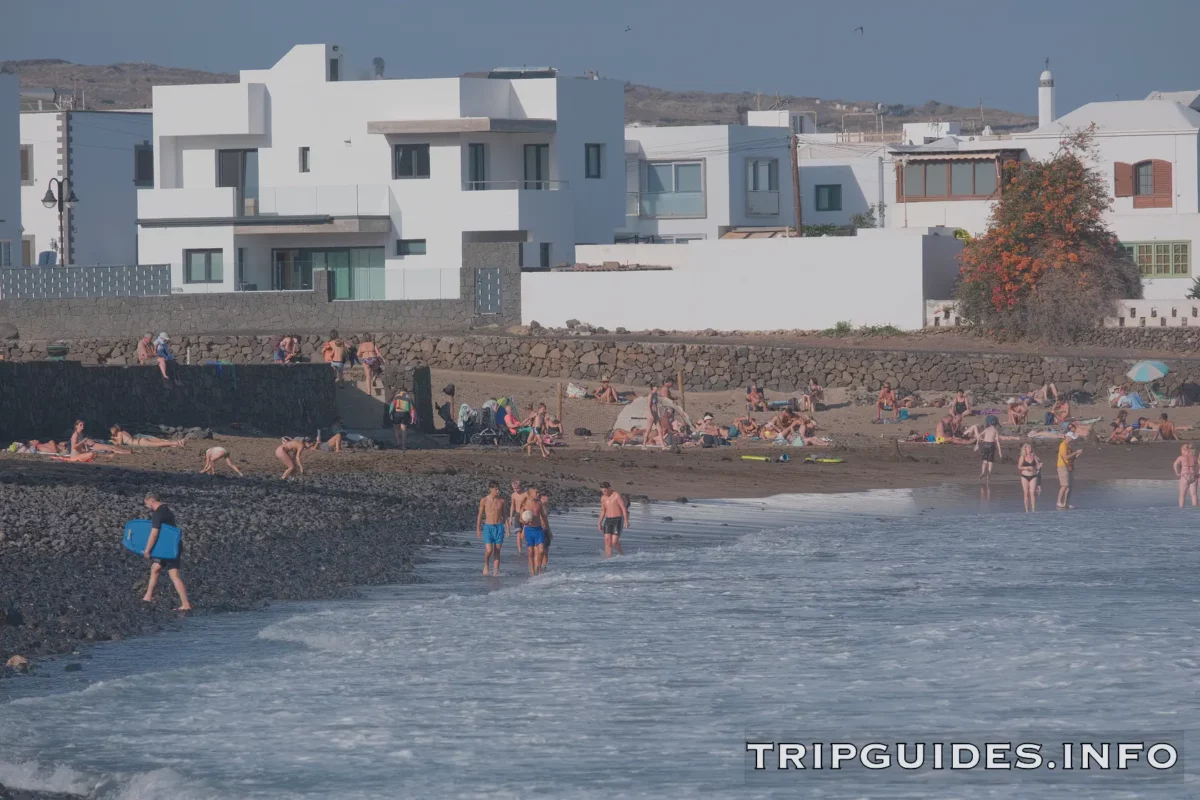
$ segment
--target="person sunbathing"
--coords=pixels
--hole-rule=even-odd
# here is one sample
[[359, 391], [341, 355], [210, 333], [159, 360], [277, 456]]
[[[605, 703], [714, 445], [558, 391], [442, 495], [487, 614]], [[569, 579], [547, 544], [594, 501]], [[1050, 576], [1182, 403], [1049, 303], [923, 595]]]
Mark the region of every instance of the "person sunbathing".
[[893, 413], [893, 418], [898, 420], [899, 414], [899, 408], [894, 391], [890, 388], [890, 383], [885, 382], [880, 392], [876, 402], [877, 422], [882, 420], [882, 412], [890, 409]]
[[27, 446], [32, 450], [40, 454], [55, 455], [62, 453], [65, 449], [64, 445], [54, 441], [42, 442], [36, 439], [29, 441]]
[[86, 452], [81, 452], [68, 455], [53, 455], [49, 457], [55, 461], [75, 463], [92, 463], [96, 458], [98, 453], [91, 451]]
[[1110, 443], [1123, 444], [1129, 443], [1133, 437], [1134, 429], [1130, 426], [1126, 425], [1119, 419], [1111, 423], [1112, 431], [1107, 441]]
[[1168, 418], [1168, 414], [1164, 412], [1160, 417], [1160, 422], [1156, 424], [1153, 440], [1158, 441], [1174, 441], [1178, 439], [1176, 426]]
[[1056, 422], [1060, 424], [1064, 423], [1071, 417], [1071, 412], [1070, 403], [1065, 398], [1061, 398], [1054, 401], [1052, 408], [1052, 413]]
[[746, 402], [747, 412], [764, 411], [768, 410], [767, 402], [763, 391], [756, 382], [752, 382], [747, 389]]
[[118, 447], [104, 443], [99, 443], [92, 439], [88, 438], [84, 435], [85, 425], [82, 420], [77, 420], [70, 440], [70, 454], [79, 454], [93, 452], [116, 454], [131, 454], [131, 450], [123, 450]]
[[1010, 424], [1018, 426], [1026, 424], [1029, 412], [1029, 407], [1019, 399], [1015, 402], [1008, 404], [1008, 420]]
[[738, 418], [734, 420], [734, 425], [741, 436], [750, 437], [760, 436], [761, 427], [751, 418], [748, 416], [746, 417]]
[[184, 447], [186, 442], [182, 440], [169, 440], [158, 437], [141, 435], [135, 436], [125, 431], [118, 425], [111, 425], [110, 430], [110, 441], [116, 445], [144, 447]]
[[610, 433], [609, 438], [609, 444], [613, 446], [622, 446], [640, 444], [645, 432], [642, 428], [635, 427], [628, 430], [618, 428], [614, 428]]
[[595, 392], [595, 399], [602, 404], [613, 404], [621, 402], [616, 390], [610, 384], [610, 379], [608, 375], [603, 376], [599, 387]]
[[786, 438], [792, 436], [803, 423], [803, 418], [793, 414], [788, 409], [784, 409], [779, 412], [769, 421], [768, 426], [781, 435]]
[[1055, 385], [1046, 380], [1041, 387], [1034, 391], [1032, 397], [1035, 402], [1039, 404], [1045, 404], [1048, 402], [1056, 403], [1058, 400], [1058, 393]]
[[728, 439], [729, 429], [716, 424], [712, 413], [706, 413], [703, 417], [702, 422], [698, 430], [701, 435], [706, 435], [715, 437], [721, 440]]
[[545, 435], [549, 437], [563, 437], [563, 427], [561, 421], [556, 417], [549, 417], [545, 429]]
[[957, 392], [952, 405], [952, 409], [953, 413], [961, 417], [971, 414], [971, 403], [965, 391], [960, 389]]

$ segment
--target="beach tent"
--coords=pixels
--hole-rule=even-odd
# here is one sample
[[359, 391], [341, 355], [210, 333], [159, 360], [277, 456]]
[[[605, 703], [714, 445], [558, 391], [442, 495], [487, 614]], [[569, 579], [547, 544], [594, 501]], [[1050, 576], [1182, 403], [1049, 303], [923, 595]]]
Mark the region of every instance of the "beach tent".
[[[613, 427], [628, 430], [635, 428], [646, 429], [649, 423], [648, 414], [649, 396], [640, 396], [635, 398], [622, 410]], [[671, 408], [677, 418], [687, 425], [690, 431], [696, 428], [685, 411], [672, 401], [665, 398], [659, 398], [660, 408]]]

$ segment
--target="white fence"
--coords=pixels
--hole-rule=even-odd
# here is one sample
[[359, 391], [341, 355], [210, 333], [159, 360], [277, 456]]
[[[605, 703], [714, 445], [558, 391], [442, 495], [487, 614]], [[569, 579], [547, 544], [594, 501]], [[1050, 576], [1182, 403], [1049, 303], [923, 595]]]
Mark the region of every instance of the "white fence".
[[[1104, 325], [1110, 328], [1135, 327], [1179, 327], [1200, 326], [1200, 301], [1190, 300], [1166, 300], [1138, 299], [1119, 301], [1118, 316], [1105, 318]], [[928, 300], [925, 304], [925, 327], [950, 327], [961, 323], [954, 300]]]

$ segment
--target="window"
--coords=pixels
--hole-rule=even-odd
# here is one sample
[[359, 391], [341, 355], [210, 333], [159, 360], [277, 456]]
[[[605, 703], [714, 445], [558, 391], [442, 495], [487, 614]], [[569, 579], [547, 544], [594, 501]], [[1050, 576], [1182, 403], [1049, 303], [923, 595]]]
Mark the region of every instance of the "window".
[[1153, 242], [1134, 242], [1121, 244], [1138, 266], [1143, 277], [1177, 277], [1190, 275], [1190, 241], [1155, 241]]
[[336, 58], [331, 58], [329, 61], [329, 81], [334, 82], [339, 81], [340, 77], [340, 59]]
[[141, 186], [153, 186], [154, 180], [154, 170], [153, 147], [148, 141], [134, 147], [134, 183]]
[[523, 188], [534, 190], [550, 190], [550, 175], [549, 144], [525, 144], [524, 149], [524, 181]]
[[842, 210], [842, 187], [840, 184], [816, 185], [816, 211], [838, 211]]
[[465, 189], [470, 190], [480, 190], [486, 188], [487, 174], [487, 149], [485, 143], [471, 143], [468, 147], [468, 179]]
[[235, 188], [237, 192], [236, 207], [238, 215], [254, 216], [257, 212], [258, 186], [258, 150], [217, 150], [217, 186]]
[[7, 267], [12, 266], [12, 259], [11, 254], [12, 250], [11, 241], [7, 240], [0, 240], [0, 267]]
[[23, 185], [33, 185], [35, 181], [33, 165], [33, 144], [20, 145], [20, 180]]
[[400, 257], [418, 255], [426, 255], [426, 239], [415, 239], [403, 240], [397, 240], [396, 255]]
[[749, 159], [747, 163], [747, 215], [775, 216], [779, 214], [778, 177], [778, 161], [774, 159]]
[[640, 201], [640, 210], [643, 217], [655, 218], [660, 217], [701, 218], [706, 217], [704, 186], [704, 173], [703, 162], [647, 162], [642, 180], [643, 189]]
[[1169, 161], [1154, 159], [1132, 164], [1118, 162], [1114, 163], [1114, 197], [1132, 197], [1132, 204], [1134, 209], [1167, 208], [1173, 207], [1174, 195], [1172, 184], [1173, 163]]
[[306, 173], [310, 172], [310, 148], [306, 146], [299, 147], [299, 154], [298, 171], [301, 173]]
[[905, 164], [897, 190], [898, 200], [903, 201], [915, 199], [986, 199], [995, 193], [997, 188], [996, 161], [953, 160], [949, 161], [923, 161]]
[[22, 238], [21, 264], [26, 266], [35, 264], [37, 259], [36, 241], [34, 235], [27, 235]]
[[394, 148], [394, 162], [393, 175], [394, 179], [422, 179], [430, 177], [430, 146], [426, 144], [396, 144]]
[[1134, 195], [1154, 195], [1153, 166], [1151, 162], [1144, 162], [1139, 164], [1135, 165]]
[[202, 283], [223, 283], [223, 250], [191, 250], [185, 251], [184, 266], [184, 282], [189, 284]]
[[585, 145], [585, 178], [592, 179], [597, 179], [602, 178], [603, 166], [603, 156], [604, 148], [603, 144], [589, 143]]
[[551, 243], [541, 243], [539, 248], [540, 252], [540, 266], [546, 268], [551, 267]]

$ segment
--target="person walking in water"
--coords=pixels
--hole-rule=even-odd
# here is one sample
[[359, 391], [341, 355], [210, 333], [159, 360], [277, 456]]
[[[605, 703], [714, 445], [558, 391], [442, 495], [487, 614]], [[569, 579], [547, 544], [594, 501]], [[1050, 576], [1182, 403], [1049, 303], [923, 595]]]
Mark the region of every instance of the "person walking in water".
[[999, 438], [998, 419], [994, 416], [988, 416], [986, 420], [986, 426], [981, 433], [977, 444], [981, 457], [981, 466], [980, 479], [986, 482], [990, 481], [993, 466], [996, 458], [1003, 458]]
[[509, 531], [518, 531], [517, 539], [518, 553], [522, 555], [524, 551], [523, 542], [524, 538], [521, 529], [520, 516], [529, 491], [522, 489], [520, 480], [513, 480], [511, 484], [512, 491], [510, 496], [509, 509]]
[[1193, 508], [1197, 507], [1197, 481], [1198, 477], [1197, 464], [1197, 457], [1191, 444], [1182, 444], [1179, 455], [1172, 466], [1179, 481], [1179, 507], [1183, 509], [1185, 502], [1185, 496], [1189, 497]]
[[1018, 460], [1018, 469], [1021, 481], [1025, 512], [1032, 512], [1036, 511], [1036, 499], [1040, 485], [1042, 464], [1039, 458], [1035, 454], [1031, 443], [1024, 443], [1021, 448]]
[[498, 576], [499, 572], [501, 548], [507, 532], [507, 501], [501, 496], [498, 481], [492, 480], [488, 483], [489, 493], [480, 501], [477, 518], [477, 538], [482, 538], [485, 546], [485, 564], [482, 575]]
[[1057, 507], [1060, 511], [1074, 508], [1069, 505], [1070, 496], [1073, 486], [1073, 472], [1076, 459], [1084, 452], [1080, 449], [1071, 450], [1071, 443], [1077, 439], [1077, 425], [1071, 421], [1066, 435], [1059, 445], [1057, 459], [1057, 469], [1060, 487], [1057, 500]]
[[531, 576], [539, 573], [542, 567], [542, 552], [544, 548], [544, 532], [548, 524], [545, 508], [538, 497], [536, 487], [531, 487], [524, 501], [520, 518], [523, 528], [522, 532], [528, 554], [529, 571]]
[[605, 554], [605, 558], [611, 558], [614, 548], [618, 555], [624, 556], [620, 541], [620, 537], [624, 529], [629, 527], [628, 509], [620, 493], [613, 491], [609, 482], [602, 482], [600, 486], [601, 490], [601, 507], [598, 522], [598, 530], [603, 534]]
[[180, 572], [182, 553], [182, 541], [176, 558], [170, 559], [152, 558], [151, 553], [157, 541], [163, 524], [178, 527], [173, 512], [165, 504], [161, 503], [154, 493], [145, 495], [144, 504], [152, 512], [151, 521], [151, 531], [143, 555], [145, 559], [153, 561], [146, 591], [143, 600], [148, 603], [152, 601], [161, 570], [166, 569], [181, 603], [176, 610], [189, 612], [192, 608]]

